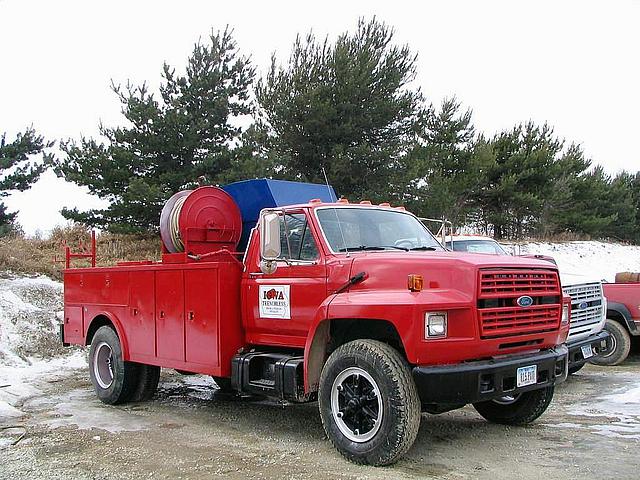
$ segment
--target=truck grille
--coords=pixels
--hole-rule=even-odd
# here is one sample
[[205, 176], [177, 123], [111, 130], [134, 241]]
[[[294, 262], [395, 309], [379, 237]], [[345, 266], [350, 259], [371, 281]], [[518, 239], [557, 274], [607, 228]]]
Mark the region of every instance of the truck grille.
[[[540, 333], [558, 329], [561, 315], [561, 298], [560, 283], [556, 271], [539, 269], [480, 269], [479, 281], [478, 308], [481, 338], [495, 338]], [[522, 307], [517, 304], [517, 299], [522, 296], [529, 296], [534, 300], [530, 307]]]
[[570, 296], [572, 305], [571, 310], [570, 328], [569, 337], [583, 333], [590, 330], [593, 326], [601, 321], [603, 313], [603, 298], [602, 285], [598, 282], [593, 283], [567, 286], [563, 288], [563, 291]]

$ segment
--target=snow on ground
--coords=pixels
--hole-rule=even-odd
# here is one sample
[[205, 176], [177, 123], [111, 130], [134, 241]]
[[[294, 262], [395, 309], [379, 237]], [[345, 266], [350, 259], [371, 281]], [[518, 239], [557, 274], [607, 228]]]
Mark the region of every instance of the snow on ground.
[[567, 412], [570, 416], [578, 418], [587, 417], [593, 420], [587, 424], [568, 423], [545, 424], [550, 427], [574, 430], [578, 428], [588, 428], [596, 434], [613, 438], [623, 438], [640, 440], [640, 381], [636, 375], [618, 375], [619, 380], [624, 378], [626, 385], [611, 392], [604, 392], [598, 396], [587, 398], [570, 407]]
[[84, 352], [76, 350], [70, 355], [46, 360], [34, 359], [29, 363], [17, 366], [0, 365], [0, 424], [6, 417], [18, 417], [23, 416], [20, 408], [25, 400], [40, 393], [42, 384], [57, 381], [72, 369], [85, 368], [87, 364]]
[[[534, 242], [522, 244], [519, 249], [521, 254], [540, 254], [554, 257], [557, 262], [561, 272], [586, 275], [610, 282], [615, 281], [615, 274], [619, 272], [640, 272], [640, 246], [633, 246], [595, 241], [575, 241], [573, 242], [549, 243]], [[518, 246], [515, 246], [516, 254], [518, 253]]]
[[23, 416], [20, 408], [25, 399], [37, 395], [40, 391], [39, 385], [56, 377], [59, 373], [72, 368], [79, 368], [86, 365], [84, 354], [78, 351], [65, 351], [57, 337], [57, 321], [56, 314], [62, 307], [62, 284], [45, 277], [17, 277], [5, 275], [0, 280], [0, 423], [4, 423], [9, 419]]

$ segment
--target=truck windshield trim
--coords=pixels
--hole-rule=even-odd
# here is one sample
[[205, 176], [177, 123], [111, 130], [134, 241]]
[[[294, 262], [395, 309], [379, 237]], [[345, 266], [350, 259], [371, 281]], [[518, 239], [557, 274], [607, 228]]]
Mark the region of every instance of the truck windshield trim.
[[[331, 254], [348, 254], [352, 252], [376, 251], [420, 251], [445, 250], [433, 236], [427, 228], [416, 216], [409, 212], [387, 208], [363, 207], [352, 205], [346, 206], [332, 206], [318, 207], [314, 209], [320, 232]], [[344, 214], [346, 210], [356, 210], [369, 213], [378, 212], [369, 217], [379, 215], [381, 220], [388, 215], [403, 215], [397, 225], [410, 230], [411, 237], [402, 237], [401, 232], [394, 229], [386, 231], [387, 235], [392, 231], [399, 234], [397, 240], [389, 242], [389, 237], [384, 241], [374, 242], [349, 239], [349, 232], [344, 232], [354, 223], [348, 221]], [[327, 221], [335, 223], [336, 230], [333, 236], [327, 232], [328, 225]], [[322, 218], [322, 212], [333, 209], [335, 218]], [[365, 222], [361, 225], [381, 224], [376, 222], [371, 217], [369, 222]], [[410, 217], [415, 222], [407, 221]], [[377, 233], [382, 235], [381, 230]]]

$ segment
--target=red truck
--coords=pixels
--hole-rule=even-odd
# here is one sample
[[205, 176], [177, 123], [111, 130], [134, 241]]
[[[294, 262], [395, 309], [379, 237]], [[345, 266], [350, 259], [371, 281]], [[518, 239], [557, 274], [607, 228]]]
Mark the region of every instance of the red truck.
[[557, 268], [545, 261], [447, 252], [415, 216], [400, 207], [336, 200], [329, 186], [256, 179], [219, 188], [204, 187], [174, 195], [163, 210], [161, 220], [162, 260], [121, 263], [113, 267], [64, 269], [64, 322], [60, 331], [65, 344], [90, 345], [89, 372], [98, 397], [107, 404], [147, 400], [154, 395], [161, 367], [211, 375], [221, 388], [244, 394], [271, 396], [289, 402], [318, 401], [320, 414], [328, 438], [342, 455], [359, 464], [390, 465], [409, 449], [417, 435], [422, 412], [441, 413], [471, 403], [486, 420], [511, 425], [527, 424], [541, 415], [550, 406], [555, 386], [566, 379], [570, 298], [562, 293]]
[[608, 300], [607, 307], [607, 318], [604, 329], [610, 333], [605, 350], [593, 363], [600, 365], [617, 365], [623, 362], [629, 354], [631, 346], [631, 336], [640, 336], [640, 273], [621, 272], [616, 275], [615, 283], [603, 283], [604, 293]]

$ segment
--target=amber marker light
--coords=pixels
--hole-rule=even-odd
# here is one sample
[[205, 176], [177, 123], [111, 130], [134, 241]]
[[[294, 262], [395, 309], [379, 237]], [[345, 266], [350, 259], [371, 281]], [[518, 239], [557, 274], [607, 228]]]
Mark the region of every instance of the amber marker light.
[[424, 285], [424, 280], [422, 275], [416, 274], [410, 274], [408, 277], [408, 289], [413, 292], [418, 292], [422, 290]]

